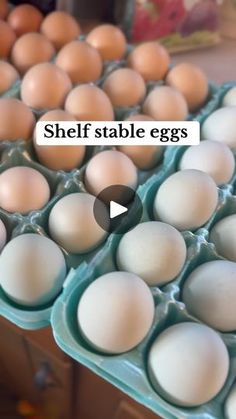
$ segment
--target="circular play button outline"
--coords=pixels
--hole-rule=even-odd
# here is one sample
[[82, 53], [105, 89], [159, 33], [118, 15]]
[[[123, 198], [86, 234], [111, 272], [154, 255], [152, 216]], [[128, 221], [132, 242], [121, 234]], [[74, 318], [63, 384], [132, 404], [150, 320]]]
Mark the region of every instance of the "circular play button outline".
[[143, 212], [143, 208], [141, 200], [138, 194], [132, 188], [122, 185], [112, 185], [102, 190], [96, 198], [94, 203], [93, 210], [94, 216], [97, 222], [103, 230], [109, 233], [124, 234], [135, 227], [141, 220]]

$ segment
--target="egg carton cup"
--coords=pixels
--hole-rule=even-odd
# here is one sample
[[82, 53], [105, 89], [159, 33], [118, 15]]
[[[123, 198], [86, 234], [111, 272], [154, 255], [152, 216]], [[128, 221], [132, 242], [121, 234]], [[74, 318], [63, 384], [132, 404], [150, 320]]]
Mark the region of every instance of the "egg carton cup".
[[5, 92], [1, 95], [0, 94], [0, 98], [15, 98], [19, 99], [20, 97], [21, 80], [17, 80], [10, 89]]

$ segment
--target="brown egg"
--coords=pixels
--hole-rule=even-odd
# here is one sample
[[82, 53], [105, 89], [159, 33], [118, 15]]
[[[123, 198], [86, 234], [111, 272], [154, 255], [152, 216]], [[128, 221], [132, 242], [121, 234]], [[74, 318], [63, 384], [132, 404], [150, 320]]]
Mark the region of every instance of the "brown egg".
[[19, 78], [20, 77], [16, 69], [9, 63], [5, 61], [0, 61], [0, 95], [4, 93], [12, 87], [13, 85]]
[[126, 117], [126, 121], [154, 121], [153, 118], [150, 117], [144, 114], [131, 114], [127, 119]]
[[65, 110], [72, 114], [77, 120], [86, 121], [109, 121], [114, 120], [114, 114], [111, 102], [107, 95], [99, 88], [93, 85], [84, 84], [74, 88], [67, 97], [65, 104]]
[[113, 25], [109, 24], [104, 24], [94, 28], [88, 35], [86, 39], [87, 42], [98, 50], [101, 55], [103, 60], [106, 61], [115, 60], [119, 60], [123, 58], [126, 50], [127, 45], [125, 37], [122, 31], [117, 27]]
[[73, 84], [97, 81], [101, 75], [103, 67], [102, 59], [96, 49], [89, 45], [88, 43], [79, 41], [72, 41], [63, 47], [59, 52], [56, 59], [56, 64], [68, 74]]
[[[50, 169], [55, 170], [63, 170], [67, 171], [71, 170], [80, 166], [83, 160], [85, 153], [86, 149], [84, 145], [78, 146], [79, 145], [71, 146], [42, 146], [36, 144], [36, 138], [34, 134], [34, 146], [37, 156], [39, 160], [42, 164]], [[53, 110], [46, 113], [38, 120], [40, 121], [75, 121], [75, 118], [71, 115], [63, 110], [57, 109], [58, 110]]]
[[46, 16], [42, 23], [41, 27], [41, 31], [54, 45], [57, 50], [69, 42], [77, 38], [80, 34], [81, 30], [79, 25], [75, 18], [65, 12], [61, 11], [54, 11]]
[[29, 4], [23, 4], [16, 7], [9, 13], [7, 21], [12, 28], [15, 32], [18, 37], [26, 33], [31, 32], [35, 32], [39, 31], [40, 26], [43, 19], [42, 13], [35, 7]]
[[103, 90], [107, 93], [114, 107], [126, 107], [135, 106], [139, 104], [145, 96], [146, 90], [145, 82], [139, 73], [131, 69], [125, 68], [120, 69], [116, 70], [109, 74], [103, 85]]
[[184, 97], [180, 92], [175, 89], [168, 86], [161, 86], [153, 89], [148, 95], [144, 103], [143, 108], [143, 112], [150, 116], [155, 120], [164, 121], [179, 121], [186, 120], [188, 114], [188, 110], [187, 103]]
[[159, 162], [161, 157], [162, 157], [164, 151], [164, 147], [160, 146], [118, 146], [117, 149], [128, 156], [139, 169], [144, 170], [148, 170], [154, 167]]
[[155, 81], [163, 79], [168, 71], [168, 67], [170, 63], [170, 57], [166, 49], [161, 45], [157, 42], [146, 42], [138, 46], [129, 54], [128, 59], [128, 65], [135, 70], [141, 74], [143, 78], [147, 81]]
[[8, 140], [13, 141], [18, 139], [22, 139], [27, 140], [31, 138], [34, 129], [35, 123], [35, 118], [31, 110], [23, 103], [20, 100], [12, 98], [2, 98], [0, 101], [0, 140]]
[[40, 209], [49, 201], [50, 195], [50, 189], [47, 181], [41, 173], [32, 168], [24, 166], [16, 166], [8, 169], [0, 175], [0, 207], [11, 213], [19, 212], [20, 213], [25, 214], [31, 211]]
[[68, 75], [54, 64], [50, 63], [40, 63], [29, 69], [22, 80], [21, 91], [21, 97], [24, 103], [31, 107], [39, 110], [46, 109], [53, 109], [62, 107], [66, 97], [72, 86]]
[[1, 0], [0, 3], [0, 19], [5, 19], [8, 13], [9, 8], [7, 0]]
[[50, 61], [55, 53], [54, 47], [51, 43], [43, 34], [37, 33], [27, 33], [18, 38], [14, 45], [12, 49], [11, 56], [11, 61], [20, 72], [22, 75], [30, 68], [38, 63]]
[[7, 58], [10, 54], [12, 47], [16, 39], [16, 36], [14, 32], [10, 26], [5, 21], [1, 20], [0, 21], [0, 58]]
[[202, 70], [197, 66], [190, 63], [181, 63], [178, 64], [170, 70], [167, 76], [166, 81], [167, 84], [179, 90], [184, 96], [187, 102], [190, 111], [195, 111], [203, 105], [208, 95], [208, 81], [206, 76]]

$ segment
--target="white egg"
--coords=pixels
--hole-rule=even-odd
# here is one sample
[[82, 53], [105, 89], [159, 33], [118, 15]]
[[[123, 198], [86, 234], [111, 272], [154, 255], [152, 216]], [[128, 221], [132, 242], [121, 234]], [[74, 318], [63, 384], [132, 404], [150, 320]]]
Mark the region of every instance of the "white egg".
[[224, 97], [222, 103], [223, 106], [236, 106], [236, 86], [228, 90], [228, 91]]
[[210, 233], [209, 241], [215, 244], [216, 250], [218, 254], [229, 260], [236, 262], [236, 214], [224, 218], [215, 224]]
[[[95, 197], [86, 193], [74, 193], [64, 197], [58, 201], [52, 209], [49, 216], [49, 231], [52, 238], [67, 251], [73, 253], [82, 253], [90, 251], [104, 240], [107, 234], [98, 224], [94, 216], [93, 209]], [[106, 209], [105, 205], [101, 203], [104, 208], [104, 218], [109, 219], [106, 215]]]
[[225, 405], [224, 411], [225, 415], [225, 419], [235, 419], [236, 417], [236, 384], [234, 384], [234, 385], [229, 394], [229, 395], [226, 400]]
[[154, 317], [154, 301], [150, 290], [143, 280], [133, 274], [125, 272], [111, 272], [98, 278], [86, 289], [79, 302], [77, 315], [79, 328], [83, 336], [88, 343], [97, 350], [106, 353], [113, 354], [117, 354], [129, 351], [138, 345], [145, 337], [149, 331], [152, 325]]
[[204, 325], [190, 322], [184, 322], [170, 327], [160, 334], [154, 342], [151, 348], [148, 358], [148, 370], [151, 381], [158, 394], [168, 401], [179, 406], [192, 407], [200, 405], [207, 402], [216, 396], [222, 388], [226, 380], [229, 369], [229, 357], [226, 346], [221, 338], [215, 331]]
[[192, 170], [188, 169], [175, 173], [169, 177], [162, 183], [157, 192], [154, 202], [154, 214], [155, 218], [172, 225], [179, 230], [190, 230], [199, 228], [207, 222], [216, 208], [218, 200], [218, 193], [216, 185], [212, 178], [207, 174], [198, 170]]
[[167, 224], [153, 221], [139, 224], [133, 229], [125, 234], [120, 241], [117, 251], [117, 263], [120, 270], [125, 271], [132, 272], [141, 277], [145, 282], [151, 286], [164, 284], [174, 279], [180, 272], [184, 264], [186, 257], [186, 247], [185, 242], [181, 234], [173, 227]]
[[47, 303], [57, 296], [61, 289], [66, 275], [66, 266], [64, 257], [62, 251], [53, 241], [46, 237], [35, 234], [23, 234], [11, 240], [4, 248], [0, 257], [0, 284], [6, 294], [14, 301], [19, 304], [29, 306], [39, 306]]
[[235, 303], [236, 297], [236, 263], [230, 261], [218, 260], [205, 263], [196, 268], [189, 276], [184, 284], [183, 293], [183, 300], [189, 313], [202, 321], [212, 327], [223, 332], [228, 332], [236, 330], [236, 307]]
[[221, 185], [229, 182], [233, 175], [235, 168], [235, 163], [234, 156], [232, 152], [228, 146], [222, 143], [215, 141], [207, 140], [205, 141], [201, 141], [199, 145], [195, 145], [188, 148], [183, 155], [179, 166], [180, 170], [191, 169], [197, 169], [209, 174], [213, 178], [217, 185]]
[[236, 150], [236, 107], [225, 107], [216, 110], [206, 119], [202, 126], [201, 133], [202, 139], [207, 140], [218, 141], [228, 145], [231, 149]]

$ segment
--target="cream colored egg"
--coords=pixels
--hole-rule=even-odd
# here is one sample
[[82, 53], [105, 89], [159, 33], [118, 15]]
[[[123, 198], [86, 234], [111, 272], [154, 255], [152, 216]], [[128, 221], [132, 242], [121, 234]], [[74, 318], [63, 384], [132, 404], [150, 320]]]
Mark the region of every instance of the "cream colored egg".
[[236, 416], [236, 385], [234, 384], [226, 400], [224, 410], [225, 415], [225, 419], [234, 419]]
[[[85, 253], [92, 250], [105, 240], [107, 233], [97, 224], [93, 210], [95, 199], [95, 197], [86, 193], [73, 193], [62, 198], [55, 204], [50, 213], [49, 218], [49, 230], [51, 238], [67, 251], [73, 253]], [[104, 214], [106, 214], [106, 208], [104, 204]]]
[[216, 223], [213, 227], [210, 233], [209, 241], [215, 244], [217, 253], [225, 258], [230, 260], [236, 262], [236, 214], [233, 214], [226, 217]]
[[39, 31], [40, 26], [43, 19], [43, 14], [37, 8], [32, 5], [28, 4], [22, 4], [12, 9], [8, 16], [7, 20], [9, 24], [12, 28], [18, 37], [26, 33]]
[[160, 146], [118, 146], [117, 149], [128, 156], [133, 162], [136, 166], [138, 168], [141, 170], [149, 170], [156, 166], [159, 163], [164, 151], [164, 147]]
[[25, 214], [31, 211], [41, 209], [49, 201], [50, 195], [50, 189], [47, 181], [41, 173], [31, 167], [21, 166], [14, 166], [1, 173], [0, 178], [0, 207], [5, 210], [11, 213], [19, 212], [20, 213]]
[[58, 50], [66, 44], [75, 39], [78, 38], [81, 32], [80, 25], [74, 17], [67, 13], [63, 11], [53, 11], [46, 16], [43, 21], [40, 29], [43, 34], [52, 42], [57, 50]]
[[115, 107], [130, 107], [138, 105], [142, 101], [144, 97], [146, 92], [146, 88], [145, 83], [142, 77], [135, 70], [125, 68], [121, 68], [112, 72], [106, 79], [103, 85], [103, 89], [106, 93]]
[[44, 35], [37, 33], [27, 33], [18, 38], [14, 45], [12, 49], [11, 56], [11, 60], [14, 66], [23, 74], [32, 67], [38, 63], [50, 61], [53, 57], [55, 53], [55, 49], [48, 39]]
[[101, 56], [104, 61], [119, 60], [123, 58], [126, 50], [127, 45], [125, 37], [122, 31], [117, 27], [113, 25], [109, 24], [104, 24], [96, 27], [87, 35], [86, 41], [91, 45], [97, 49]]
[[63, 47], [59, 52], [57, 56], [55, 61], [56, 65], [66, 72], [70, 78], [73, 84], [81, 83], [94, 82], [98, 80], [101, 76], [103, 68], [103, 64], [100, 55], [97, 50], [87, 43], [79, 41], [72, 41]]
[[147, 81], [157, 81], [163, 79], [168, 71], [168, 67], [170, 63], [170, 57], [166, 49], [161, 45], [157, 42], [147, 42], [139, 45], [135, 47], [133, 51], [129, 54], [128, 59], [128, 65], [135, 70], [141, 74], [143, 78]]
[[22, 305], [36, 307], [46, 304], [56, 297], [61, 290], [66, 274], [66, 266], [63, 254], [59, 247], [51, 240], [46, 237], [35, 234], [23, 234], [11, 240], [4, 248], [0, 258], [0, 284], [6, 294], [15, 302]]
[[[36, 141], [36, 136], [34, 133], [34, 148], [40, 163], [52, 170], [62, 170], [69, 171], [76, 168], [80, 167], [83, 161], [85, 155], [86, 149], [85, 145], [57, 146], [48, 146], [38, 145]], [[67, 112], [58, 109], [47, 112], [38, 121], [75, 121], [75, 118]]]
[[7, 233], [6, 228], [2, 220], [0, 218], [0, 252], [1, 252], [5, 245], [7, 240]]
[[205, 224], [210, 218], [217, 207], [218, 199], [218, 191], [215, 183], [209, 175], [201, 171], [188, 169], [175, 173], [169, 177], [162, 183], [157, 192], [154, 202], [154, 212], [155, 218], [172, 225], [179, 230], [194, 230]]
[[229, 90], [228, 91], [224, 97], [222, 103], [223, 106], [236, 106], [236, 87], [234, 87]]
[[208, 85], [208, 80], [206, 76], [202, 70], [198, 66], [188, 63], [183, 62], [174, 66], [169, 72], [166, 78], [166, 83], [171, 86], [175, 88], [182, 93], [186, 100], [190, 111], [193, 112], [199, 109], [203, 105], [207, 98], [209, 90]]
[[152, 346], [148, 358], [148, 366], [149, 376], [154, 387], [159, 395], [169, 402], [179, 406], [190, 407], [199, 406], [211, 400], [220, 392], [226, 381], [229, 369], [229, 357], [227, 349], [222, 339], [215, 331], [204, 325], [190, 322], [176, 324], [168, 328], [157, 337]]
[[110, 121], [114, 120], [114, 113], [111, 102], [105, 92], [101, 89], [96, 86], [88, 84], [82, 84], [82, 85], [75, 87], [69, 94], [66, 100], [65, 105], [65, 110], [74, 116], [77, 120], [86, 121]]
[[236, 307], [235, 303], [236, 295], [236, 263], [234, 262], [222, 260], [215, 260], [203, 264], [199, 266], [189, 275], [184, 284], [183, 293], [182, 297], [189, 313], [213, 328], [223, 332], [230, 332], [236, 330]]
[[20, 139], [27, 140], [31, 138], [35, 125], [35, 118], [32, 112], [24, 103], [17, 99], [11, 98], [2, 98], [0, 101], [0, 140], [7, 140], [14, 141]]
[[129, 187], [135, 190], [137, 186], [138, 179], [137, 174], [137, 170], [135, 166], [131, 160], [124, 154], [118, 151], [112, 150], [107, 150], [99, 153], [94, 156], [89, 162], [86, 168], [85, 173], [85, 184], [87, 191], [96, 196], [104, 189], [113, 185], [121, 185]]
[[148, 95], [144, 103], [143, 108], [143, 112], [155, 120], [166, 121], [172, 121], [185, 120], [187, 119], [188, 111], [187, 103], [183, 95], [175, 89], [171, 87], [167, 86], [161, 86], [153, 89]]
[[86, 289], [79, 302], [77, 315], [79, 328], [85, 340], [95, 349], [105, 353], [113, 354], [117, 354], [129, 351], [141, 343], [151, 328], [154, 317], [154, 301], [150, 290], [146, 284], [137, 276], [133, 274], [124, 272], [111, 272], [98, 278]]
[[174, 279], [180, 272], [185, 262], [186, 256], [186, 246], [182, 235], [173, 227], [164, 223], [152, 221], [139, 224], [135, 228], [123, 235], [119, 244], [116, 257], [118, 268], [122, 271], [126, 271], [131, 272], [139, 276], [150, 286], [162, 285]]
[[218, 109], [211, 114], [205, 121], [202, 125], [201, 129], [201, 133], [202, 139], [207, 140], [218, 141], [228, 145], [231, 149], [236, 150], [236, 107], [226, 107]]
[[0, 21], [0, 41], [1, 39], [0, 46], [0, 59], [4, 58], [5, 59], [9, 57], [12, 47], [16, 39], [16, 36], [13, 30], [5, 21], [1, 20]]
[[11, 64], [7, 62], [2, 60], [1, 62], [0, 60], [0, 95], [1, 95], [9, 90], [20, 77], [17, 71]]
[[22, 81], [21, 90], [21, 97], [24, 103], [33, 108], [38, 110], [59, 108], [63, 106], [67, 95], [72, 87], [71, 81], [66, 73], [54, 64], [50, 63], [41, 63], [34, 66], [27, 71]]
[[215, 141], [207, 140], [202, 142], [198, 145], [189, 147], [185, 152], [182, 157], [179, 166], [180, 170], [191, 169], [195, 169], [200, 170], [209, 174], [213, 178], [217, 185], [221, 185], [231, 181], [235, 168], [235, 161], [234, 156], [232, 152], [228, 146], [222, 143]]

